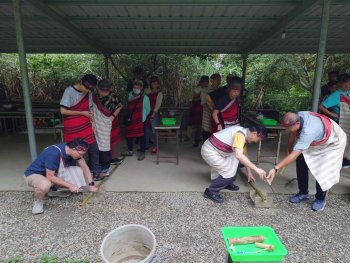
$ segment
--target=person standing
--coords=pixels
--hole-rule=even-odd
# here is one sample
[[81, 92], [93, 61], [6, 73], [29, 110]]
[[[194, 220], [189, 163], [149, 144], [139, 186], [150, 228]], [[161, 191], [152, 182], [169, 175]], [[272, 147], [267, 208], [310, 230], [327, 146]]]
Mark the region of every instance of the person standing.
[[70, 192], [77, 193], [84, 186], [89, 185], [89, 190], [94, 193], [98, 190], [95, 186], [92, 176], [83, 156], [88, 150], [89, 144], [81, 138], [77, 138], [68, 143], [63, 143], [47, 147], [42, 152], [29, 166], [24, 173], [25, 180], [28, 185], [34, 188], [34, 194], [35, 198], [32, 211], [33, 214], [40, 214], [44, 212], [44, 199], [47, 193], [49, 192], [52, 185], [57, 185], [69, 189]]
[[133, 150], [134, 138], [139, 138], [141, 149], [137, 160], [141, 161], [145, 159], [145, 146], [146, 148], [145, 139], [145, 128], [146, 130], [145, 122], [150, 112], [150, 102], [148, 96], [144, 95], [143, 86], [143, 82], [140, 80], [135, 80], [134, 82], [133, 91], [130, 92], [128, 98], [128, 109], [129, 113], [127, 126], [126, 129], [126, 136], [128, 151], [121, 154], [127, 156], [133, 156]]
[[214, 105], [214, 109], [212, 115], [212, 132], [214, 133], [221, 130], [235, 125], [239, 125], [239, 105], [237, 99], [240, 94], [242, 86], [242, 83], [237, 81], [233, 81], [230, 86], [226, 88], [226, 93], [217, 100], [215, 101]]
[[97, 77], [91, 74], [88, 74], [83, 76], [80, 82], [66, 88], [60, 102], [60, 111], [63, 117], [63, 126], [64, 124], [63, 133], [65, 142], [70, 142], [79, 137], [83, 139], [89, 143], [88, 155], [90, 167], [95, 181], [104, 179], [99, 176], [99, 151], [93, 129], [93, 121], [91, 112], [92, 104], [92, 95], [91, 91], [97, 86]]
[[338, 81], [339, 71], [331, 71], [329, 72], [328, 73], [328, 83], [324, 85], [321, 88], [321, 103], [325, 98], [325, 97], [329, 96], [331, 93], [329, 89], [329, 85], [327, 84], [330, 82], [334, 82]]
[[118, 119], [118, 116], [122, 107], [121, 103], [119, 103], [118, 99], [115, 95], [111, 93], [112, 87], [111, 80], [103, 79], [98, 82], [97, 91], [93, 95], [93, 114], [95, 126], [95, 131], [96, 139], [98, 144], [101, 169], [100, 176], [103, 177], [109, 176], [109, 170], [111, 162], [111, 138], [115, 138], [121, 137], [116, 135], [115, 134], [111, 137], [111, 133], [114, 119]]
[[340, 175], [340, 171], [342, 167], [342, 159], [345, 149], [347, 140], [347, 136], [337, 123], [325, 116], [317, 113], [306, 111], [302, 111], [297, 113], [288, 112], [284, 116], [281, 123], [290, 134], [287, 146], [287, 156], [272, 169], [269, 172], [267, 179], [268, 183], [271, 184], [277, 172], [291, 163], [296, 160], [296, 166], [299, 192], [288, 200], [295, 205], [309, 200], [308, 187], [308, 181], [309, 169], [316, 180], [316, 193], [315, 200], [312, 205], [312, 210], [317, 211], [321, 211], [325, 209], [327, 191], [334, 185], [339, 182]]
[[339, 76], [338, 87], [338, 89], [336, 90], [325, 99], [319, 106], [320, 113], [324, 114], [329, 117], [331, 118], [338, 123], [339, 123], [340, 103], [340, 96], [343, 95], [349, 98], [350, 98], [350, 74], [343, 74]]
[[210, 76], [211, 85], [212, 86], [207, 89], [202, 89], [201, 94], [201, 103], [203, 107], [202, 127], [202, 131], [203, 141], [204, 142], [210, 137], [212, 133], [211, 120], [212, 116], [212, 112], [214, 109], [213, 105], [207, 103], [207, 94], [219, 88], [221, 82], [221, 78], [220, 74], [216, 73]]
[[[338, 84], [338, 89], [328, 96], [319, 106], [320, 112], [333, 119], [336, 123], [342, 122], [342, 123], [350, 121], [350, 116], [348, 111], [343, 111], [342, 120], [340, 119], [341, 103], [342, 97], [350, 99], [350, 74], [340, 74]], [[344, 155], [342, 166], [344, 168], [350, 168], [350, 160]]]
[[209, 84], [209, 77], [204, 75], [202, 75], [199, 82], [193, 93], [191, 105], [189, 112], [189, 121], [187, 129], [187, 137], [184, 141], [189, 141], [192, 136], [193, 131], [194, 133], [194, 147], [198, 147], [200, 140], [201, 127], [203, 115], [203, 107], [201, 103], [201, 94], [202, 90], [206, 90]]
[[158, 77], [153, 75], [150, 79], [150, 88], [145, 89], [145, 94], [149, 97], [150, 103], [150, 108], [151, 106], [150, 113], [146, 120], [146, 130], [145, 145], [145, 149], [148, 149], [148, 146], [150, 142], [151, 139], [153, 143], [153, 147], [151, 152], [154, 154], [157, 152], [157, 147], [156, 143], [157, 143], [155, 130], [155, 126], [159, 123], [160, 119], [160, 116], [159, 111], [162, 104], [163, 98], [163, 94], [160, 89], [160, 81]]

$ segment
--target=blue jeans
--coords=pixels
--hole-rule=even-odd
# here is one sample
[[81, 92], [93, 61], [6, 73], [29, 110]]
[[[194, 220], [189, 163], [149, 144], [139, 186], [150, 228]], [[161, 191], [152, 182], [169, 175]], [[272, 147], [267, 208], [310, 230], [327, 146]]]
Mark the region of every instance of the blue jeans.
[[149, 140], [151, 139], [153, 141], [154, 145], [154, 147], [157, 147], [155, 128], [156, 125], [158, 125], [160, 118], [160, 117], [159, 113], [156, 113], [151, 123], [151, 126], [148, 126], [146, 129], [145, 138], [146, 136], [145, 146], [146, 150], [149, 146]]

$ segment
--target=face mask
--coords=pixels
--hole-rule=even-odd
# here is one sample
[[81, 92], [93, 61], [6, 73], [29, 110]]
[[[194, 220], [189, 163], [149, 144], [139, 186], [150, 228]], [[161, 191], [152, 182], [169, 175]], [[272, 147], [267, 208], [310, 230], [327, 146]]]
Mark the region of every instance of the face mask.
[[135, 89], [134, 87], [133, 92], [135, 94], [140, 94], [141, 92], [141, 90], [139, 89]]

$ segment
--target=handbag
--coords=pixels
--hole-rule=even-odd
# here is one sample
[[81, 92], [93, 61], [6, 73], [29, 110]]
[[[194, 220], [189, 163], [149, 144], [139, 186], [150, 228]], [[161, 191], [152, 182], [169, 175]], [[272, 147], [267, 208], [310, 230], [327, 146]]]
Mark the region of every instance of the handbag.
[[141, 100], [142, 97], [143, 99], [143, 94], [140, 94], [140, 96], [134, 107], [132, 111], [131, 112], [128, 108], [125, 114], [125, 116], [123, 120], [123, 124], [126, 126], [130, 125], [132, 120], [132, 117], [140, 100]]

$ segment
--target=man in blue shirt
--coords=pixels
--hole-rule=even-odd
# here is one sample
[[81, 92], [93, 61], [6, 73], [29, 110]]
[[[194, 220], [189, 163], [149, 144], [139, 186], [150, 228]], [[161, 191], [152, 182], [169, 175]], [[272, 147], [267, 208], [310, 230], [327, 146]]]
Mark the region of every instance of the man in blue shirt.
[[281, 123], [290, 134], [288, 141], [286, 157], [268, 172], [267, 181], [271, 184], [278, 170], [288, 165], [296, 159], [297, 177], [298, 181], [299, 193], [290, 198], [290, 202], [294, 204], [309, 200], [308, 189], [308, 171], [310, 170], [316, 180], [316, 198], [312, 206], [313, 211], [322, 211], [326, 203], [326, 193], [331, 187], [339, 181], [342, 158], [345, 150], [347, 137], [345, 133], [338, 124], [323, 115], [306, 111], [295, 113], [290, 112], [284, 115]]
[[88, 182], [90, 191], [94, 192], [98, 191], [94, 184], [91, 173], [85, 161], [82, 157], [87, 152], [89, 145], [88, 143], [80, 138], [77, 138], [71, 142], [54, 145], [47, 147], [32, 163], [24, 172], [26, 183], [27, 181], [28, 186], [34, 187], [35, 197], [32, 213], [37, 214], [43, 213], [44, 199], [45, 195], [49, 192], [52, 185], [62, 186], [60, 187], [68, 188], [70, 192], [77, 193], [80, 187], [86, 185], [86, 181]]

